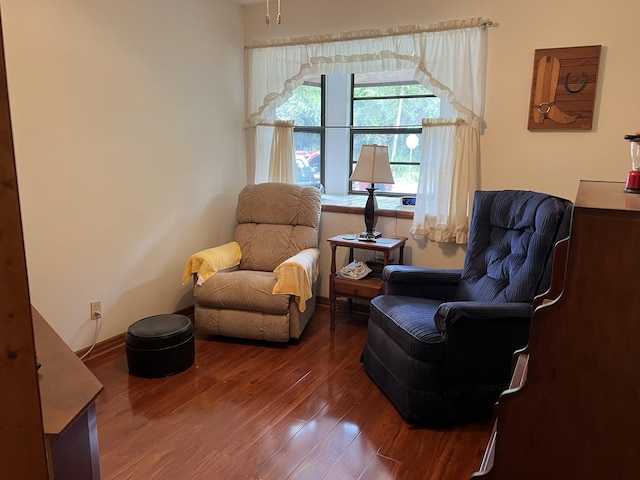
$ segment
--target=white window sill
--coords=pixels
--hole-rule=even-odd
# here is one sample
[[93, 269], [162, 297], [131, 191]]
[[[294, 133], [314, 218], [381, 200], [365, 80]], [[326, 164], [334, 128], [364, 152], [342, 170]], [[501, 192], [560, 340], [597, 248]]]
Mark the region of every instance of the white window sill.
[[[367, 199], [367, 195], [338, 195], [322, 194], [322, 212], [329, 212], [353, 214], [358, 214], [362, 215]], [[413, 219], [414, 206], [408, 206], [402, 205], [401, 197], [392, 197], [376, 196], [378, 207], [378, 215], [382, 216]]]

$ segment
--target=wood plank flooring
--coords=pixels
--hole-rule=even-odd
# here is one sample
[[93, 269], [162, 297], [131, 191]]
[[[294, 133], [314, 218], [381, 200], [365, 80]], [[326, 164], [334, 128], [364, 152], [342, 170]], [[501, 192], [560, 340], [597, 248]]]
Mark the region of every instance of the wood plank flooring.
[[200, 337], [196, 339], [196, 363], [186, 371], [168, 378], [144, 379], [128, 375], [124, 347], [100, 357], [86, 361], [87, 365], [105, 387], [97, 402], [101, 470], [103, 480], [278, 479], [336, 479], [409, 479], [454, 480], [467, 479], [478, 469], [491, 429], [491, 421], [448, 429], [426, 429], [408, 426], [363, 370], [359, 360], [366, 336], [366, 317], [338, 312], [336, 330], [330, 332], [328, 307], [319, 305], [301, 340], [284, 346], [245, 341]]

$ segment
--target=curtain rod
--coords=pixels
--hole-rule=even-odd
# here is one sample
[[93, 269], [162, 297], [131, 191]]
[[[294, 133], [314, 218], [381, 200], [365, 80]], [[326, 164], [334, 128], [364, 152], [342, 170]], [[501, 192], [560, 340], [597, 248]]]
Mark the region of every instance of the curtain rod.
[[[325, 129], [342, 129], [365, 130], [376, 130], [383, 129], [387, 130], [394, 129], [419, 128], [422, 128], [422, 124], [418, 124], [416, 125], [390, 126], [360, 126], [338, 125], [312, 126], [307, 126], [299, 125], [298, 127], [302, 128]], [[257, 123], [256, 126], [289, 126], [287, 125], [277, 125], [275, 121], [262, 121], [264, 122]]]
[[[298, 126], [302, 128], [310, 128], [323, 130], [326, 129], [338, 129], [361, 130], [365, 131], [372, 130], [391, 130], [414, 129], [421, 129], [428, 126], [435, 126], [450, 125], [456, 122], [467, 123], [459, 119], [446, 119], [444, 121], [437, 123], [411, 125], [395, 126], [346, 126], [338, 125], [316, 126]], [[267, 121], [256, 124], [256, 126], [288, 126], [286, 125], [277, 125], [276, 122], [271, 121]]]
[[293, 46], [320, 43], [327, 43], [397, 36], [468, 28], [479, 27], [484, 29], [495, 24], [491, 19], [473, 18], [475, 19], [447, 21], [427, 26], [404, 26], [396, 27], [386, 30], [363, 30], [333, 34], [318, 35], [303, 37], [295, 37], [288, 39], [278, 39], [267, 41], [258, 41], [248, 46], [244, 46], [245, 50], [273, 47], [286, 46]]

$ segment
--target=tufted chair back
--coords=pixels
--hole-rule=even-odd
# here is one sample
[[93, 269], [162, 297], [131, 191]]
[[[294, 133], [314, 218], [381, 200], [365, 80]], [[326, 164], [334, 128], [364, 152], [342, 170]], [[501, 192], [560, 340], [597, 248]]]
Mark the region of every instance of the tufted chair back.
[[461, 280], [455, 297], [455, 301], [510, 302], [521, 302], [530, 303], [536, 295], [546, 291], [550, 284], [553, 249], [556, 242], [569, 234], [570, 215], [564, 213], [573, 206], [569, 201], [539, 193], [507, 190], [503, 191], [478, 191], [475, 196], [473, 213], [470, 230], [471, 234], [466, 254]]
[[304, 249], [318, 247], [318, 233], [321, 209], [320, 191], [316, 188], [283, 183], [264, 183], [255, 185], [248, 185], [240, 192], [236, 211], [237, 227], [235, 233], [235, 240], [240, 246], [242, 256], [240, 270], [253, 270], [271, 272], [282, 262]]

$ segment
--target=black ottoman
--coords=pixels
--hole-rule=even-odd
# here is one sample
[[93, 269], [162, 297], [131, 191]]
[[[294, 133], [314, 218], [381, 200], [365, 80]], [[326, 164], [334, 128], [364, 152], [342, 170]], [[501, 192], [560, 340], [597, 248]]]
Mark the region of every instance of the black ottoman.
[[128, 368], [131, 374], [139, 377], [152, 378], [169, 376], [180, 372], [188, 368], [193, 364], [195, 355], [195, 344], [192, 324], [189, 318], [183, 315], [175, 314], [162, 314], [141, 319], [130, 326], [126, 334], [126, 349]]

